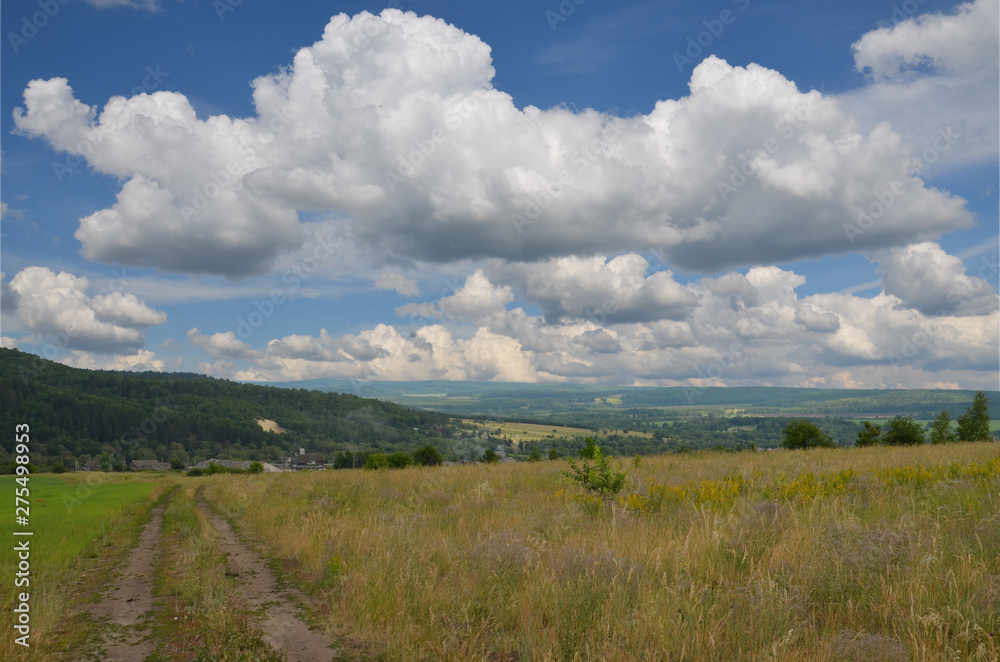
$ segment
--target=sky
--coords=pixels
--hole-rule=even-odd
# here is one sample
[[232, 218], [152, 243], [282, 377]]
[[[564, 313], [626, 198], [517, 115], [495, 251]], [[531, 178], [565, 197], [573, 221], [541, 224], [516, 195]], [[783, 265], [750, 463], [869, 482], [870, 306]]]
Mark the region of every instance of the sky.
[[0, 8], [0, 344], [83, 368], [196, 372], [237, 380], [458, 380], [679, 386], [764, 385], [832, 388], [1000, 388], [1000, 248], [998, 244], [1000, 2], [728, 0], [612, 3], [593, 0], [485, 3], [409, 0], [346, 2], [250, 0], [5, 0]]

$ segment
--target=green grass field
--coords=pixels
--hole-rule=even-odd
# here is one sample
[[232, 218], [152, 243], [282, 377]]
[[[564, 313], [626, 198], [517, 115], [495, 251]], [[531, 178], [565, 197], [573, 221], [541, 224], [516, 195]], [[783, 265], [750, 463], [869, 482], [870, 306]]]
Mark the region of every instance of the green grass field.
[[[31, 658], [25, 658], [22, 647], [14, 645], [12, 636], [6, 636], [0, 643], [0, 660], [25, 659], [38, 660], [57, 659], [49, 656], [79, 633], [66, 631], [67, 619], [73, 614], [74, 606], [69, 585], [112, 547], [131, 544], [129, 538], [154, 497], [162, 491], [166, 479], [128, 474], [95, 474], [49, 475], [31, 475], [28, 485], [30, 490], [30, 515], [28, 528], [16, 526], [12, 506], [0, 524], [0, 534], [6, 547], [13, 547], [14, 530], [30, 530], [30, 572]], [[0, 631], [12, 633], [14, 593], [4, 590], [0, 610]], [[4, 553], [0, 558], [0, 578], [11, 588], [18, 562], [13, 553]], [[16, 484], [14, 476], [2, 476], [0, 480], [0, 493], [13, 505]]]

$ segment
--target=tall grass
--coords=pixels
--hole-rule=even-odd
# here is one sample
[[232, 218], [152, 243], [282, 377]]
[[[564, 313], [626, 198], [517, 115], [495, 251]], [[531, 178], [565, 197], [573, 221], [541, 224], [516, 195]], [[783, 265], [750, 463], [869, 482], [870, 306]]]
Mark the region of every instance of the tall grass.
[[1000, 454], [995, 444], [960, 444], [938, 447], [841, 449], [744, 454], [701, 454], [644, 458], [620, 499], [585, 498], [563, 474], [566, 463], [483, 465], [376, 472], [348, 471], [272, 476], [218, 476], [208, 487], [205, 495], [282, 564], [288, 576], [314, 595], [314, 614], [326, 627], [375, 643], [393, 660], [837, 660], [996, 660], [1000, 654]]
[[154, 633], [159, 645], [153, 659], [157, 662], [208, 660], [215, 662], [282, 662], [285, 658], [263, 640], [258, 615], [254, 615], [239, 595], [234, 579], [227, 574], [226, 560], [218, 546], [218, 539], [203, 510], [197, 506], [195, 499], [196, 482], [185, 480], [184, 485], [171, 500], [164, 513], [162, 555], [155, 574], [155, 595], [161, 597], [155, 619]]

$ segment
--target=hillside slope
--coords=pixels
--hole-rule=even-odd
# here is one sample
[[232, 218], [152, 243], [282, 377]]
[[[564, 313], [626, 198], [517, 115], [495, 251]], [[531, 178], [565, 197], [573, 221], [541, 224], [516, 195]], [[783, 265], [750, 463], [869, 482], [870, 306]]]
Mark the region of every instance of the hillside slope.
[[[227, 457], [268, 460], [287, 455], [301, 447], [327, 454], [340, 449], [388, 450], [411, 449], [450, 433], [451, 420], [447, 415], [408, 409], [395, 404], [350, 395], [242, 384], [189, 373], [132, 373], [76, 369], [12, 349], [0, 349], [0, 426], [12, 432], [15, 424], [28, 423], [32, 432], [32, 462], [40, 466], [56, 460], [110, 453], [118, 462], [147, 457], [169, 458], [174, 455], [184, 459]], [[0, 464], [10, 461], [15, 435], [7, 434], [0, 445]], [[255, 419], [273, 420], [287, 432], [280, 434], [263, 430]]]

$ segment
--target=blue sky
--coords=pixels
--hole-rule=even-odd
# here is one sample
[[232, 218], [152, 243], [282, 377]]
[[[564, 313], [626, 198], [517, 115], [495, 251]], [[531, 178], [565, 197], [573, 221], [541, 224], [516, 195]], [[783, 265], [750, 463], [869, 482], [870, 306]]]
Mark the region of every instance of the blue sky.
[[847, 387], [998, 388], [998, 2], [801, 3], [752, 0], [701, 2], [329, 2], [122, 0], [33, 1], [0, 5], [4, 41], [0, 69], [3, 344], [82, 367], [195, 371], [236, 379], [289, 380], [317, 377]]

